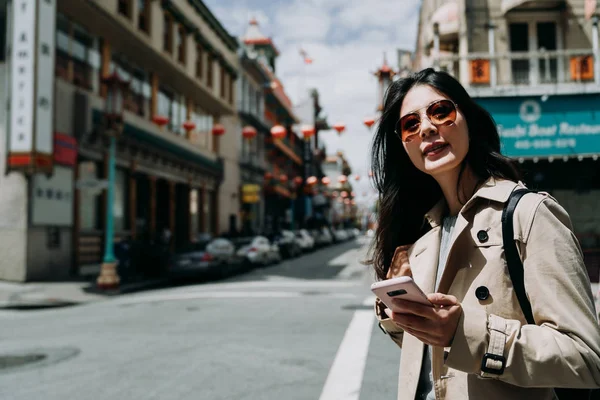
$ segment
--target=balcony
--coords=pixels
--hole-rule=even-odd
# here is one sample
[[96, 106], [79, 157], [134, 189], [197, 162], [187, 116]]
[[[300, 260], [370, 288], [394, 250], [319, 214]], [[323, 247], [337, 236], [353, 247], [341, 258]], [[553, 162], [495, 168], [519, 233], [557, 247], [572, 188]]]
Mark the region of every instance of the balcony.
[[459, 8], [457, 0], [451, 0], [440, 6], [432, 15], [430, 20], [431, 24], [430, 39], [434, 40], [436, 29], [441, 43], [452, 42], [458, 41], [459, 25]]
[[566, 1], [562, 0], [502, 0], [501, 6], [501, 10], [503, 14], [508, 13], [506, 12], [517, 10], [540, 9], [551, 9], [559, 7]]
[[468, 82], [461, 82], [468, 87], [472, 95], [482, 97], [499, 96], [589, 93], [600, 93], [600, 65], [595, 60], [593, 49], [574, 49], [549, 51], [499, 53], [495, 54], [485, 53], [471, 53], [463, 57], [456, 54], [440, 54], [437, 65], [458, 77], [461, 65], [468, 68]]

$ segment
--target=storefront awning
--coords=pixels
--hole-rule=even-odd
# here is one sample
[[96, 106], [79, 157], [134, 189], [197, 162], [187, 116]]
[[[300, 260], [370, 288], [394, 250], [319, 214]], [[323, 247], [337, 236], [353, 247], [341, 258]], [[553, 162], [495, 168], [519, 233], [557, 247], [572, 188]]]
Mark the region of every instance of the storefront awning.
[[451, 38], [458, 35], [459, 29], [459, 8], [457, 0], [449, 0], [449, 1], [440, 6], [433, 14], [431, 18], [431, 22], [432, 28], [435, 23], [438, 23], [440, 39]]
[[516, 9], [528, 9], [532, 8], [549, 9], [555, 8], [565, 1], [563, 0], [502, 0], [501, 6], [501, 10], [503, 14]]

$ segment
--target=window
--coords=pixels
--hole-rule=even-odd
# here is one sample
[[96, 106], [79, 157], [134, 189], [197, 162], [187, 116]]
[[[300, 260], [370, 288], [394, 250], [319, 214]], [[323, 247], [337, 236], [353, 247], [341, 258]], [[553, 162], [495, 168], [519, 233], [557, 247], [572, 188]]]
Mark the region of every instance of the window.
[[143, 117], [149, 114], [151, 99], [151, 88], [148, 75], [144, 70], [127, 62], [121, 55], [113, 55], [113, 60], [110, 67], [111, 73], [116, 71], [122, 79], [130, 82], [124, 98], [124, 108], [129, 111]]
[[147, 33], [150, 33], [150, 7], [147, 0], [137, 0], [138, 14], [138, 29]]
[[197, 44], [196, 65], [196, 77], [201, 80], [202, 80], [203, 76], [203, 69], [204, 65], [203, 60], [204, 54], [202, 46], [203, 45]]
[[95, 92], [99, 92], [99, 83], [101, 60], [99, 49], [99, 40], [91, 35], [85, 28], [71, 21], [65, 16], [59, 13], [57, 16], [56, 27], [56, 45], [55, 74], [56, 76], [77, 86]]
[[232, 104], [233, 104], [234, 100], [234, 83], [235, 83], [234, 79], [232, 75], [229, 75], [229, 88], [228, 86], [229, 92], [229, 103]]
[[213, 116], [206, 112], [197, 106], [191, 113], [191, 119], [196, 125], [196, 134], [197, 136], [193, 139], [193, 143], [198, 145], [203, 148], [207, 149], [211, 148], [212, 142], [212, 136], [211, 132], [213, 125]]
[[220, 87], [219, 96], [224, 99], [225, 95], [226, 73], [223, 66], [220, 66]]
[[160, 87], [158, 95], [158, 114], [164, 116], [168, 117], [169, 121], [166, 127], [171, 131], [180, 135], [185, 135], [185, 131], [182, 126], [186, 119], [186, 109], [184, 97], [164, 87]]
[[[554, 13], [532, 12], [526, 15], [512, 16], [509, 22], [509, 39], [510, 51], [516, 53], [534, 52], [543, 50], [550, 51], [562, 50], [563, 46], [562, 41], [560, 16]], [[527, 58], [511, 59], [512, 83], [517, 84], [535, 85], [539, 83], [555, 83], [560, 80], [564, 80], [564, 58], [553, 56], [546, 57], [528, 56]]]
[[173, 24], [172, 17], [168, 13], [164, 13], [163, 24], [163, 50], [171, 54], [173, 50], [173, 42], [172, 44], [173, 36], [172, 38]]
[[131, 0], [118, 0], [118, 13], [128, 18], [131, 18]]
[[179, 26], [176, 32], [176, 41], [175, 45], [177, 50], [177, 58], [180, 63], [185, 64], [186, 62], [186, 34], [184, 26]]
[[213, 69], [214, 65], [213, 56], [209, 54], [208, 56], [208, 60], [207, 65], [208, 63], [207, 78], [207, 83], [208, 87], [212, 89], [214, 84], [213, 79]]

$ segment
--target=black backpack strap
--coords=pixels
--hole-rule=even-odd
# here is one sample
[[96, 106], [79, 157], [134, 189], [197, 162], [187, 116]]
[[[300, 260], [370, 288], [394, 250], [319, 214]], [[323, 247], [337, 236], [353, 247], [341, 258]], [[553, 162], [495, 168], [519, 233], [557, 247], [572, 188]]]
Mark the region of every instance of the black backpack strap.
[[[502, 230], [504, 250], [506, 260], [509, 274], [518, 300], [522, 310], [529, 324], [535, 324], [531, 305], [526, 295], [524, 283], [524, 271], [522, 262], [520, 258], [514, 238], [513, 217], [516, 206], [520, 199], [526, 194], [532, 192], [536, 192], [526, 189], [518, 189], [512, 192], [503, 210], [502, 217]], [[593, 400], [600, 399], [600, 390], [561, 388], [555, 388], [554, 391], [558, 400]]]
[[514, 238], [513, 217], [515, 209], [520, 199], [526, 194], [533, 191], [526, 189], [518, 189], [512, 192], [503, 210], [502, 217], [502, 231], [504, 250], [506, 260], [509, 274], [515, 291], [516, 296], [520, 304], [522, 310], [529, 324], [535, 324], [531, 305], [526, 295], [524, 280], [524, 271], [522, 262], [518, 252]]

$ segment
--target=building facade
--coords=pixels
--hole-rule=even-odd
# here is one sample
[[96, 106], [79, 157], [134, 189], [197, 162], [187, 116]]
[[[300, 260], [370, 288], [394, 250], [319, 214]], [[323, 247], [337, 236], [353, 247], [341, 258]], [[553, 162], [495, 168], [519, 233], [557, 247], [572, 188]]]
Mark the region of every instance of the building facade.
[[263, 190], [264, 177], [266, 172], [266, 143], [270, 136], [270, 128], [265, 119], [265, 91], [270, 82], [270, 78], [257, 58], [249, 53], [244, 44], [240, 51], [240, 77], [238, 81], [238, 110], [240, 134], [239, 138], [241, 181], [241, 209], [242, 231], [246, 236], [264, 232], [265, 206], [265, 194]]
[[473, 97], [493, 115], [500, 133], [503, 153], [518, 160], [525, 173], [525, 179], [530, 187], [551, 192], [569, 212], [577, 235], [582, 245], [591, 280], [598, 281], [600, 266], [600, 165], [597, 160], [600, 153], [600, 58], [596, 1], [582, 0], [486, 0], [423, 0], [421, 9], [419, 29], [413, 69], [433, 67], [447, 71], [459, 79]]
[[[0, 179], [3, 195], [0, 199], [1, 231], [0, 254], [7, 255], [0, 266], [0, 279], [19, 281], [42, 279], [61, 279], [102, 262], [106, 210], [107, 146], [102, 126], [106, 92], [102, 78], [114, 73], [129, 83], [125, 92], [123, 130], [117, 141], [113, 215], [116, 241], [127, 238], [150, 248], [166, 233], [169, 239], [166, 245], [170, 251], [192, 240], [200, 233], [218, 234], [228, 229], [239, 207], [239, 172], [235, 115], [235, 82], [238, 76], [238, 45], [200, 0], [151, 1], [147, 0], [60, 0], [48, 2], [36, 0], [26, 2], [35, 12], [31, 12], [18, 0], [12, 0], [5, 9], [8, 28], [7, 42], [12, 44], [13, 51], [2, 63], [2, 83], [22, 80], [21, 87], [2, 88], [10, 102], [9, 111], [2, 109], [2, 158]], [[41, 51], [28, 61], [33, 73], [22, 77], [24, 49], [17, 50], [29, 34], [38, 35]], [[135, 265], [138, 273], [153, 274], [165, 265], [143, 259]], [[34, 92], [40, 102], [9, 95], [31, 86], [36, 81]], [[21, 146], [20, 131], [34, 137], [33, 145]], [[29, 102], [34, 112], [19, 113], [18, 101]]]

